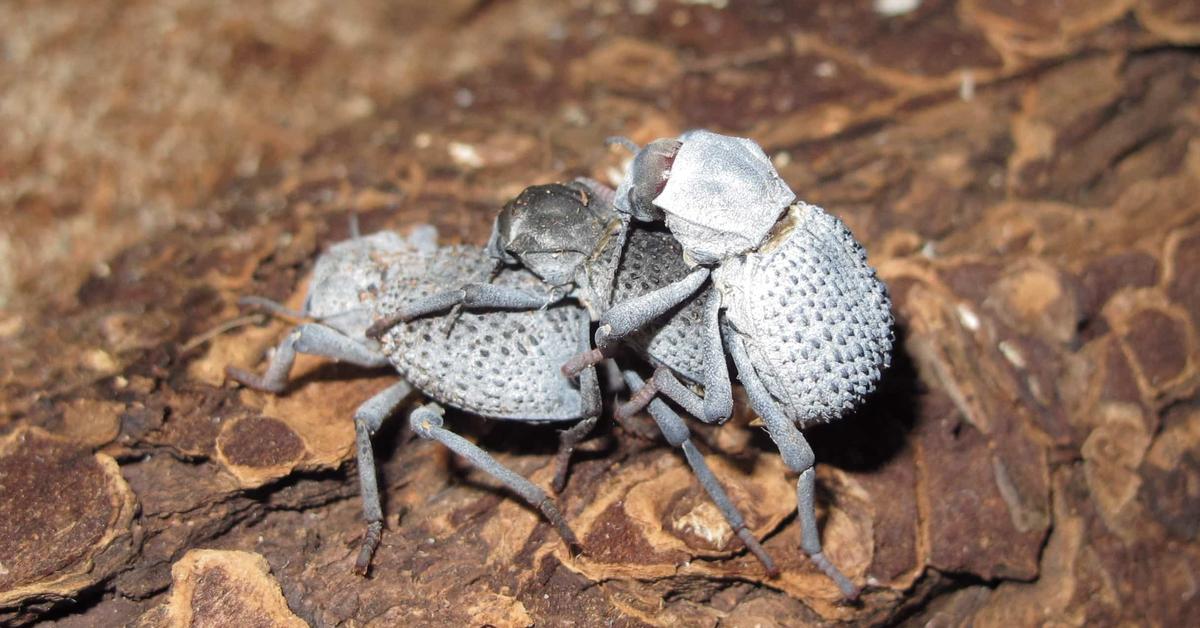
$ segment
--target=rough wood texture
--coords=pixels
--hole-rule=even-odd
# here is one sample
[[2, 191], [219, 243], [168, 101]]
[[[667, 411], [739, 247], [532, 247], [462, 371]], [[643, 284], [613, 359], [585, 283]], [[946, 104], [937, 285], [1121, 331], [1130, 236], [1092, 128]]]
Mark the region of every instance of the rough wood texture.
[[[665, 0], [556, 4], [523, 1], [243, 3], [178, 1], [149, 3], [19, 2], [1, 4], [0, 146], [0, 622], [50, 621], [64, 625], [152, 625], [188, 614], [201, 624], [229, 611], [200, 598], [280, 589], [292, 614], [312, 624], [635, 625], [965, 624], [1186, 625], [1200, 615], [1200, 203], [1200, 12], [1190, 0], [1028, 2], [927, 0], [913, 13], [884, 18], [871, 2], [687, 3]], [[800, 197], [839, 214], [866, 245], [895, 299], [900, 346], [882, 389], [855, 417], [810, 432], [819, 460], [819, 515], [829, 557], [867, 589], [859, 606], [846, 606], [799, 552], [791, 481], [745, 410], [722, 429], [697, 429], [713, 465], [784, 572], [773, 581], [742, 551], [673, 450], [617, 430], [580, 457], [561, 502], [590, 554], [573, 560], [541, 518], [439, 448], [396, 426], [378, 437], [389, 525], [369, 580], [350, 574], [360, 526], [349, 412], [390, 377], [303, 359], [290, 390], [277, 398], [222, 385], [225, 364], [256, 367], [287, 324], [232, 325], [239, 295], [297, 299], [317, 251], [346, 235], [347, 213], [361, 213], [366, 231], [432, 222], [451, 240], [482, 242], [494, 210], [524, 186], [581, 174], [607, 179], [622, 157], [601, 144], [612, 133], [644, 141], [696, 126], [749, 135], [761, 142]], [[534, 481], [548, 482], [554, 433], [451, 416], [453, 423]], [[253, 612], [285, 622], [290, 611], [266, 601]], [[215, 554], [211, 565], [196, 558], [198, 547], [259, 554]]]

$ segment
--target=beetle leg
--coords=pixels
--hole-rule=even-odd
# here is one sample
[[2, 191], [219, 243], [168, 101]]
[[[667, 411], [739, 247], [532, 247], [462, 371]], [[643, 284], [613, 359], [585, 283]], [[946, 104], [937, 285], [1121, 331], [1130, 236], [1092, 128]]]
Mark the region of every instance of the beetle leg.
[[595, 364], [608, 357], [608, 353], [619, 340], [663, 315], [692, 296], [709, 277], [709, 269], [702, 267], [696, 269], [682, 279], [661, 288], [613, 306], [601, 317], [595, 337], [596, 348], [572, 357], [561, 367], [566, 376], [575, 376], [587, 366]]
[[712, 290], [705, 305], [705, 365], [704, 398], [700, 397], [678, 380], [670, 370], [660, 367], [655, 372], [650, 382], [632, 395], [630, 400], [617, 408], [617, 415], [623, 417], [630, 416], [642, 409], [659, 392], [676, 402], [689, 414], [706, 423], [713, 424], [723, 424], [732, 414], [733, 405], [731, 385], [719, 323], [719, 312], [721, 301], [719, 290]]
[[565, 487], [569, 470], [570, 458], [574, 451], [576, 445], [586, 438], [592, 432], [598, 421], [598, 416], [589, 416], [570, 428], [560, 433], [560, 445], [555, 457], [555, 464], [556, 472], [552, 483], [552, 487], [555, 493], [560, 493]]
[[553, 501], [544, 491], [525, 478], [505, 467], [485, 451], [469, 441], [443, 427], [442, 408], [435, 404], [426, 404], [415, 409], [410, 416], [410, 424], [414, 432], [422, 438], [438, 441], [505, 485], [532, 506], [538, 509], [554, 526], [572, 552], [582, 552], [582, 546]]
[[711, 289], [705, 306], [705, 335], [706, 343], [704, 355], [704, 393], [702, 413], [695, 416], [705, 423], [714, 424], [724, 423], [732, 414], [733, 408], [732, 388], [720, 324], [720, 310], [722, 303], [722, 295], [719, 289]]
[[[682, 449], [689, 464], [703, 488], [716, 505], [731, 527], [746, 546], [764, 566], [771, 578], [778, 576], [779, 572], [772, 559], [746, 526], [745, 520], [707, 464], [703, 456], [691, 441], [690, 432], [683, 419], [660, 399], [654, 399], [648, 403], [649, 411], [662, 433], [669, 443]], [[625, 379], [631, 389], [642, 389], [647, 385], [634, 371], [625, 371]]]
[[238, 306], [248, 310], [266, 313], [272, 316], [290, 318], [302, 320], [308, 318], [306, 313], [288, 308], [277, 302], [263, 297], [250, 295], [239, 298], [237, 302]]
[[428, 296], [407, 305], [396, 312], [373, 323], [366, 332], [366, 336], [378, 339], [392, 327], [400, 323], [431, 314], [440, 313], [460, 305], [466, 309], [490, 309], [520, 311], [544, 308], [561, 300], [565, 296], [555, 290], [544, 294], [532, 293], [510, 287], [479, 283], [470, 283], [459, 289], [449, 290]]
[[623, 378], [623, 374], [619, 365], [612, 359], [607, 359], [598, 363], [604, 371], [605, 392], [615, 395], [625, 390], [626, 388]]
[[630, 399], [618, 407], [616, 413], [618, 417], [627, 418], [644, 409], [660, 393], [677, 403], [690, 415], [699, 417], [703, 407], [703, 399], [697, 395], [680, 382], [670, 370], [664, 367], [658, 367], [649, 381], [632, 393]]
[[378, 393], [359, 406], [354, 414], [356, 441], [356, 455], [364, 519], [367, 525], [354, 569], [358, 575], [366, 575], [373, 555], [381, 539], [383, 523], [383, 518], [377, 479], [377, 474], [371, 438], [384, 422], [412, 391], [412, 387], [405, 381], [400, 381]]
[[629, 138], [624, 136], [610, 136], [605, 139], [605, 144], [609, 146], [616, 145], [622, 147], [636, 155], [641, 149], [638, 145]]
[[607, 207], [612, 207], [615, 197], [615, 189], [595, 179], [587, 177], [576, 177], [574, 181], [583, 186], [597, 199]]
[[700, 266], [680, 280], [653, 291], [615, 305], [601, 317], [595, 339], [597, 347], [604, 347], [615, 343], [624, 337], [660, 317], [692, 296], [709, 277], [710, 269]]
[[227, 377], [253, 389], [279, 393], [286, 387], [287, 379], [297, 353], [316, 355], [368, 368], [382, 367], [388, 364], [387, 357], [325, 325], [308, 323], [296, 327], [280, 342], [270, 360], [267, 370], [262, 376], [231, 366], [226, 368]]
[[802, 547], [816, 566], [834, 581], [848, 600], [856, 599], [860, 591], [823, 553], [815, 513], [815, 488], [814, 453], [799, 429], [784, 415], [759, 379], [741, 338], [730, 333], [728, 345], [752, 408], [761, 416], [769, 435], [779, 449], [782, 459], [790, 470], [799, 474], [797, 485], [797, 510], [801, 525]]
[[[591, 433], [598, 421], [602, 408], [602, 398], [596, 368], [592, 366], [583, 371], [579, 381], [579, 385], [584, 419], [571, 428], [560, 433], [560, 447], [555, 457], [556, 471], [552, 486], [556, 494], [561, 492], [566, 484], [570, 459], [576, 445]], [[580, 335], [580, 343], [585, 347], [588, 340], [588, 331], [585, 326]]]

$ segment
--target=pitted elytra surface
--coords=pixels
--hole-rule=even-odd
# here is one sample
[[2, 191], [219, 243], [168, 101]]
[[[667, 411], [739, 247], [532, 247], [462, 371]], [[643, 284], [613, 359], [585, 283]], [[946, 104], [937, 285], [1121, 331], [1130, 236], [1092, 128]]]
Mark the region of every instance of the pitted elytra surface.
[[[617, 303], [662, 287], [685, 276], [690, 269], [683, 260], [680, 245], [667, 233], [634, 227], [631, 231], [613, 284], [612, 303]], [[665, 365], [694, 382], [702, 382], [704, 377], [704, 345], [700, 342], [698, 330], [703, 330], [703, 304], [707, 294], [706, 290], [699, 293], [696, 298], [676, 309], [651, 329], [639, 331], [630, 338], [630, 342], [639, 348], [657, 364]]]
[[750, 253], [739, 266], [718, 270], [717, 279], [726, 296], [727, 318], [733, 332], [741, 335], [763, 383], [793, 421], [803, 426], [813, 422], [835, 420], [858, 405], [872, 390], [889, 362], [893, 342], [891, 304], [885, 289], [867, 262], [866, 253], [841, 221], [816, 206], [801, 204], [792, 207], [782, 232], [769, 241], [761, 253]]
[[[564, 378], [558, 367], [575, 353], [587, 348], [588, 316], [582, 308], [566, 305], [530, 312], [463, 312], [448, 333], [444, 332], [445, 318], [419, 319], [395, 326], [384, 337], [384, 348], [401, 374], [416, 386], [457, 407], [489, 417], [546, 420], [580, 418], [584, 407], [578, 388]], [[401, 281], [385, 278], [377, 311], [384, 316], [413, 301], [473, 280], [486, 282], [493, 265], [486, 253], [478, 247], [461, 246], [444, 248], [421, 261], [422, 267], [405, 266], [400, 272], [412, 279]], [[494, 285], [536, 289], [542, 282], [525, 270], [504, 270], [492, 281]]]

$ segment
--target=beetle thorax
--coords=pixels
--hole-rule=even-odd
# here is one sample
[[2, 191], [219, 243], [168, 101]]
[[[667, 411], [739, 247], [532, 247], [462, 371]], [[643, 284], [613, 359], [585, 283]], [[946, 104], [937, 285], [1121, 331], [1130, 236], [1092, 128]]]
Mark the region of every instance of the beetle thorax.
[[782, 214], [795, 199], [795, 195], [782, 180], [761, 148], [751, 140], [720, 135], [705, 131], [691, 131], [680, 136], [681, 145], [672, 165], [669, 179], [654, 204], [664, 211], [666, 224], [683, 247], [690, 261], [699, 264], [712, 264], [756, 249], [764, 243]]

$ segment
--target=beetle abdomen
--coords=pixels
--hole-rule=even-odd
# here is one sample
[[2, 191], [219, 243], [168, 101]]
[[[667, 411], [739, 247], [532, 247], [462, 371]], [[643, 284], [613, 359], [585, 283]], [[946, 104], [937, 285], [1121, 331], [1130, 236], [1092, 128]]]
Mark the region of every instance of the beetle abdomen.
[[760, 379], [772, 396], [781, 401], [789, 417], [800, 425], [839, 418], [873, 390], [882, 369], [889, 365], [892, 342], [892, 313], [887, 291], [867, 262], [865, 251], [840, 220], [815, 206], [800, 203], [792, 206], [786, 227], [760, 252], [748, 254], [740, 267], [732, 270], [738, 275], [722, 282], [726, 287], [727, 320], [743, 338]]
[[[396, 325], [383, 338], [384, 350], [397, 370], [410, 382], [440, 402], [490, 418], [550, 421], [581, 418], [583, 402], [576, 384], [563, 376], [559, 367], [573, 355], [588, 348], [589, 319], [582, 307], [562, 305], [536, 311], [462, 312], [448, 336], [444, 333], [445, 316], [427, 317]], [[391, 285], [379, 301], [380, 315], [385, 315], [412, 301], [463, 283], [487, 281], [493, 262], [480, 247], [446, 247], [426, 258], [422, 272], [404, 272], [405, 282]], [[532, 273], [524, 270], [504, 270], [493, 283], [536, 291], [542, 284]]]

